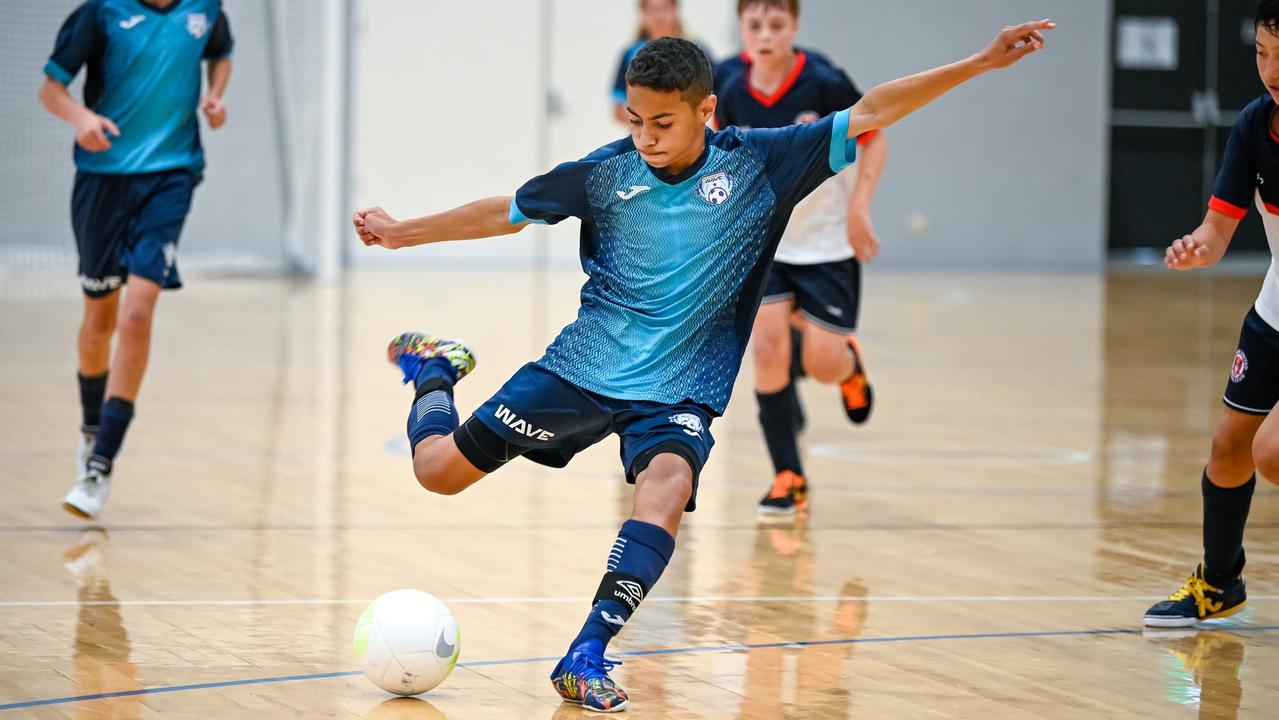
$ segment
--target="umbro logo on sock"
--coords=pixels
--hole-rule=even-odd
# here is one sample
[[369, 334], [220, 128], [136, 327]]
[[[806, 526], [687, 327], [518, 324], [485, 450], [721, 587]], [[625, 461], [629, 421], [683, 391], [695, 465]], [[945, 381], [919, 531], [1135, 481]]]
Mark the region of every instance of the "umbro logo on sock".
[[629, 580], [616, 580], [617, 589], [614, 590], [614, 596], [618, 598], [634, 611], [638, 605], [644, 598], [644, 588], [637, 582]]

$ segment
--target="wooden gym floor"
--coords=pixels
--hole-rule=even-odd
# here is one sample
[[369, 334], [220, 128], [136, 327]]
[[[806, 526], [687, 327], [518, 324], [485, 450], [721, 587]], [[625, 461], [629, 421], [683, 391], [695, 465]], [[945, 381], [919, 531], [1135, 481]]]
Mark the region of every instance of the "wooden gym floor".
[[[559, 271], [352, 274], [339, 285], [197, 276], [161, 304], [152, 363], [104, 517], [95, 526], [65, 515], [58, 502], [72, 480], [78, 411], [73, 356], [79, 301], [72, 276], [14, 275], [0, 287], [0, 718], [579, 718], [583, 712], [558, 703], [546, 675], [582, 620], [630, 497], [609, 439], [560, 472], [518, 461], [457, 498], [429, 496], [412, 481], [403, 429], [410, 396], [383, 359], [385, 342], [414, 326], [472, 341], [481, 364], [457, 389], [464, 416], [524, 362], [535, 358], [574, 312], [579, 276]], [[1199, 480], [1242, 318], [1261, 282], [1257, 276], [896, 274], [868, 272], [862, 337], [879, 404], [869, 425], [855, 429], [842, 418], [835, 390], [806, 383], [808, 471], [814, 488], [811, 517], [791, 524], [759, 525], [753, 507], [770, 482], [746, 369], [729, 413], [712, 427], [718, 443], [702, 482], [699, 511], [687, 518], [672, 567], [612, 649], [626, 662], [615, 674], [634, 700], [627, 718], [1271, 718], [1279, 698], [1279, 494], [1269, 483], [1258, 489], [1248, 532], [1250, 607], [1232, 619], [1184, 632], [1142, 632], [1141, 612], [1177, 587], [1199, 557]], [[446, 600], [462, 625], [462, 664], [441, 687], [419, 700], [393, 700], [354, 672], [350, 631], [366, 600], [396, 587], [420, 587]]]

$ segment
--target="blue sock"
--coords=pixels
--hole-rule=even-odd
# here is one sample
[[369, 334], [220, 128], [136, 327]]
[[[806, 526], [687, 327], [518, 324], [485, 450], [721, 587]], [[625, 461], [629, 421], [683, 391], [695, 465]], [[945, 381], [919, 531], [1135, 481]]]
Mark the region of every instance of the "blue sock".
[[82, 409], [82, 426], [94, 430], [101, 424], [101, 414], [107, 382], [107, 373], [97, 376], [86, 376], [78, 373], [78, 379]]
[[93, 452], [96, 456], [111, 462], [119, 451], [129, 425], [134, 415], [134, 406], [132, 402], [119, 397], [111, 397], [104, 403], [101, 411], [100, 424]]
[[431, 358], [420, 365], [415, 374], [416, 395], [408, 417], [407, 430], [411, 453], [418, 443], [427, 437], [451, 434], [459, 426], [459, 417], [454, 404], [452, 390], [458, 372], [446, 358]]
[[610, 551], [606, 573], [598, 589], [592, 609], [583, 627], [570, 646], [570, 650], [585, 642], [598, 642], [600, 653], [622, 628], [644, 597], [658, 581], [669, 562], [675, 548], [675, 539], [662, 527], [630, 518], [624, 523]]

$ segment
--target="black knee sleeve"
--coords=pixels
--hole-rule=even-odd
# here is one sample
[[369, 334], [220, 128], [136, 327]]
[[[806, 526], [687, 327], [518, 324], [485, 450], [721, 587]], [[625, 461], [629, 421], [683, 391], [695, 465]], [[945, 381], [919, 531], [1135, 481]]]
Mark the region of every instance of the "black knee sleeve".
[[459, 450], [466, 459], [478, 469], [486, 473], [494, 472], [508, 462], [528, 452], [531, 448], [512, 444], [501, 437], [482, 422], [472, 416], [455, 431], [454, 438]]

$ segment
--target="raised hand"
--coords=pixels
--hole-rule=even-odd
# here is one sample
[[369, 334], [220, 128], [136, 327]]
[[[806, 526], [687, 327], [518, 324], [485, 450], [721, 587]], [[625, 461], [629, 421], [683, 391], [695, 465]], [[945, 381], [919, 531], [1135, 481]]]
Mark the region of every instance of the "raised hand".
[[1005, 28], [979, 55], [983, 65], [993, 69], [1006, 68], [1027, 56], [1043, 48], [1045, 44], [1044, 31], [1056, 29], [1056, 23], [1048, 19], [1044, 19]]
[[397, 222], [386, 211], [379, 207], [372, 207], [355, 211], [353, 218], [353, 224], [357, 234], [365, 246], [379, 246], [394, 250], [400, 246], [391, 237], [391, 231]]

